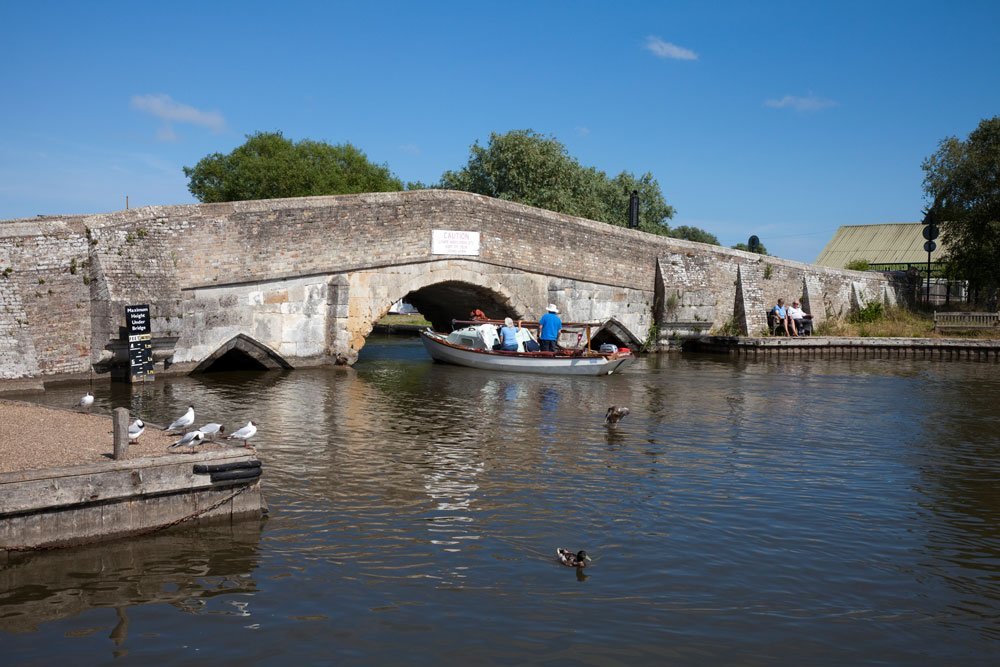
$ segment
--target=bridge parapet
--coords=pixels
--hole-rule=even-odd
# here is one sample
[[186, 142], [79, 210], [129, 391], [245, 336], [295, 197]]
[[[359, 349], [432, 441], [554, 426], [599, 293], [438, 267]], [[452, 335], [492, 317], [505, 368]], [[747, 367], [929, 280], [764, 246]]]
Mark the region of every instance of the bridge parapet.
[[[422, 191], [198, 205], [148, 207], [106, 214], [0, 223], [0, 272], [11, 266], [0, 303], [0, 329], [9, 332], [18, 349], [0, 347], [0, 379], [86, 373], [118, 332], [124, 305], [150, 303], [154, 335], [177, 338], [175, 359], [179, 369], [195, 367], [238, 335], [294, 364], [353, 362], [372, 326], [394, 301], [411, 295], [435, 323], [466, 316], [470, 306], [491, 308], [492, 314], [535, 319], [553, 302], [573, 321], [614, 319], [623, 343], [645, 342], [649, 332], [672, 322], [705, 322], [708, 328], [734, 322], [747, 334], [763, 327], [763, 312], [776, 298], [802, 298], [820, 318], [844, 314], [861, 299], [892, 299], [893, 287], [879, 274], [834, 270], [692, 242], [667, 238], [466, 193], [426, 189]], [[434, 229], [478, 233], [479, 247], [473, 256], [437, 254], [431, 240]]]

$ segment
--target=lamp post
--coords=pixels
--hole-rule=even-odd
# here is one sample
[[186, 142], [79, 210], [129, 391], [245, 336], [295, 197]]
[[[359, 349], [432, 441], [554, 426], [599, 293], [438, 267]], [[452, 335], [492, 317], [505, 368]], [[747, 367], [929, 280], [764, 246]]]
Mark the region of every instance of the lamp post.
[[628, 223], [628, 227], [632, 229], [639, 229], [639, 198], [637, 190], [632, 190], [629, 201]]
[[935, 240], [939, 234], [939, 229], [936, 218], [935, 207], [932, 207], [926, 214], [924, 218], [924, 227], [922, 233], [925, 239], [924, 248], [928, 255], [927, 260], [927, 275], [926, 294], [925, 301], [926, 305], [930, 305], [931, 275], [931, 254], [936, 248]]

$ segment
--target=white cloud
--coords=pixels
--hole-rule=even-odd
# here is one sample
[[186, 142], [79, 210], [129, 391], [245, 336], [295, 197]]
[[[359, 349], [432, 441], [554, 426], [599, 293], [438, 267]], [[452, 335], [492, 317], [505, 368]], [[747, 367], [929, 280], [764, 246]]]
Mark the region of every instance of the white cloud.
[[591, 131], [589, 127], [583, 126], [578, 126], [575, 128], [578, 136], [582, 137], [586, 137], [590, 135]]
[[175, 140], [176, 136], [172, 130], [171, 123], [185, 123], [206, 128], [218, 133], [224, 131], [227, 122], [219, 111], [203, 111], [189, 105], [179, 103], [166, 94], [148, 94], [146, 95], [136, 95], [131, 98], [131, 104], [132, 108], [148, 113], [163, 121], [165, 125], [158, 131], [158, 137], [163, 140]]
[[417, 156], [421, 155], [421, 151], [418, 145], [411, 143], [398, 146], [398, 148], [401, 152]]
[[645, 48], [660, 58], [683, 60], [698, 60], [698, 55], [691, 50], [665, 41], [655, 36], [648, 36]]
[[805, 96], [786, 95], [779, 99], [771, 99], [765, 100], [764, 105], [768, 107], [780, 109], [785, 108], [790, 108], [796, 111], [816, 111], [835, 106], [838, 104], [834, 101], [810, 94]]

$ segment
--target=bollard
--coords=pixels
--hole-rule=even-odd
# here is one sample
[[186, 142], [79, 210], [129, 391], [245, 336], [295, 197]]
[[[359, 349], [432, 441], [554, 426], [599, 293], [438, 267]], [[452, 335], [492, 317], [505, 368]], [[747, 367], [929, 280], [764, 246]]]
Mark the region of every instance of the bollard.
[[113, 418], [114, 460], [123, 460], [127, 458], [128, 438], [128, 433], [129, 411], [125, 408], [115, 408], [113, 411]]

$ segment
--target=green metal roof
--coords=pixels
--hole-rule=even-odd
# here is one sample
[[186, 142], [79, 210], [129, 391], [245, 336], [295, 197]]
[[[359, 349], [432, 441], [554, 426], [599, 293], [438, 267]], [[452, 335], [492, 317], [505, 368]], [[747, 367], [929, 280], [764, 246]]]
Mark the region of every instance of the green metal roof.
[[[841, 226], [833, 237], [826, 245], [816, 260], [815, 264], [836, 268], [844, 268], [846, 264], [854, 260], [865, 260], [872, 264], [884, 264], [927, 263], [928, 255], [924, 248], [923, 223], [890, 223], [892, 224], [850, 225]], [[937, 261], [943, 256], [941, 239], [937, 238], [937, 248], [931, 255], [931, 261]]]

